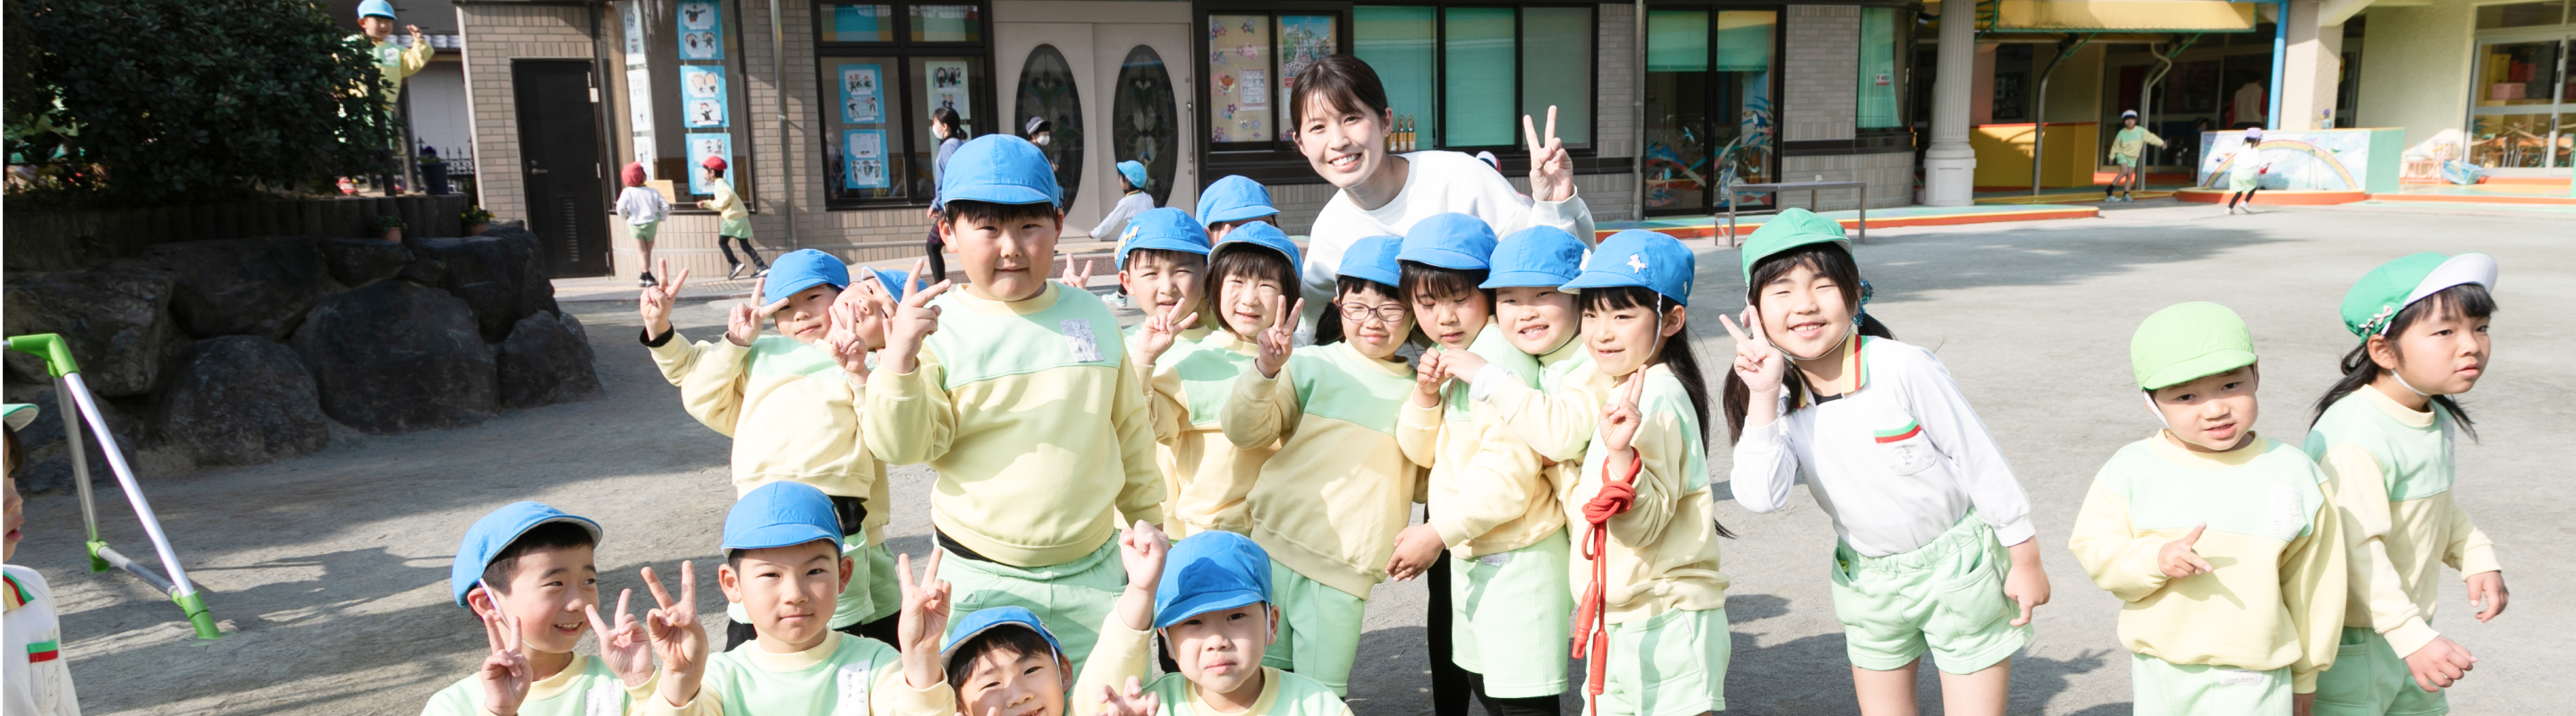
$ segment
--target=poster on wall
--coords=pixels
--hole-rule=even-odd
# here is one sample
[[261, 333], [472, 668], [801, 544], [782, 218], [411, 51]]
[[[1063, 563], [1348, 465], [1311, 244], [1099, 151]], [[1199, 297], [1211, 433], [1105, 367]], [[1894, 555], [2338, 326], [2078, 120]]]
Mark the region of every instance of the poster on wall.
[[635, 151], [635, 160], [645, 167], [649, 179], [654, 178], [654, 134], [653, 105], [651, 93], [651, 76], [648, 70], [641, 67], [627, 70], [628, 103], [630, 111], [630, 135]]
[[685, 60], [720, 60], [724, 58], [719, 7], [715, 1], [687, 0], [677, 4], [676, 19], [678, 24], [679, 56]]
[[1213, 142], [1267, 141], [1272, 131], [1269, 76], [1270, 18], [1265, 15], [1212, 15], [1207, 28], [1209, 53], [1208, 70], [1212, 99], [1210, 137]]
[[884, 148], [884, 130], [846, 130], [844, 134], [845, 168], [844, 187], [848, 189], [883, 189], [889, 186]]
[[618, 5], [623, 24], [625, 63], [630, 66], [640, 66], [646, 63], [644, 28], [638, 0], [624, 0]]
[[927, 111], [947, 106], [957, 112], [961, 119], [972, 120], [971, 103], [967, 95], [968, 66], [966, 62], [930, 61], [925, 63], [925, 86], [927, 90]]
[[[706, 181], [706, 172], [700, 168], [707, 157], [724, 157], [729, 165], [734, 162], [730, 154], [730, 135], [722, 133], [693, 133], [685, 136], [690, 176], [688, 185], [692, 195], [709, 195], [713, 192]], [[733, 172], [728, 172], [728, 181], [733, 176]]]
[[682, 96], [685, 127], [706, 128], [727, 126], [727, 97], [725, 93], [723, 66], [681, 66]]
[[1242, 110], [1269, 110], [1266, 70], [1256, 69], [1243, 69], [1238, 72], [1237, 93], [1236, 101]]
[[881, 64], [843, 64], [838, 66], [843, 123], [850, 124], [883, 122], [881, 83]]

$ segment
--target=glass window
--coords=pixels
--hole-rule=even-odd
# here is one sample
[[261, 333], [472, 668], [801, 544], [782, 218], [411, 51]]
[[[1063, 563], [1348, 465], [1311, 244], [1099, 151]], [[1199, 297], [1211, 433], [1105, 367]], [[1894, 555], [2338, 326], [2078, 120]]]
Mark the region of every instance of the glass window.
[[1455, 7], [1445, 9], [1444, 50], [1448, 60], [1444, 86], [1444, 147], [1504, 146], [1516, 144], [1519, 137], [1515, 47], [1515, 12], [1513, 8]]
[[1569, 146], [1590, 144], [1593, 27], [1592, 8], [1535, 7], [1522, 9], [1521, 65], [1522, 69], [1520, 112], [1536, 120], [1543, 132], [1549, 106], [1557, 107], [1556, 137]]
[[[1338, 51], [1337, 17], [1329, 15], [1282, 15], [1277, 18], [1276, 46], [1274, 50], [1277, 63], [1278, 104], [1284, 105], [1292, 95], [1296, 76], [1315, 62]], [[1292, 141], [1291, 130], [1283, 126], [1278, 133], [1279, 141]], [[1296, 116], [1287, 108], [1281, 105], [1277, 115], [1284, 120]]]
[[909, 120], [923, 138], [914, 145], [911, 176], [913, 196], [928, 197], [935, 193], [937, 175], [943, 168], [934, 164], [938, 140], [928, 134], [931, 112], [943, 107], [957, 111], [961, 119], [961, 129], [968, 138], [994, 132], [985, 126], [990, 120], [983, 108], [976, 106], [974, 88], [987, 81], [982, 57], [917, 57], [910, 59], [907, 82], [919, 96], [916, 104], [917, 114]]
[[910, 41], [915, 42], [982, 42], [980, 5], [915, 5], [910, 7]]
[[823, 42], [894, 42], [893, 10], [892, 5], [824, 3], [822, 13], [824, 18], [821, 30]]
[[1902, 126], [1899, 98], [1898, 51], [1902, 42], [1896, 8], [1862, 7], [1858, 49], [1859, 61], [1856, 114], [1858, 129], [1894, 128]]
[[910, 160], [902, 153], [909, 124], [892, 109], [901, 105], [895, 70], [901, 66], [895, 57], [827, 57], [820, 60], [833, 109], [824, 113], [825, 190], [828, 200], [890, 199], [905, 196], [896, 178], [908, 175]]
[[1082, 177], [1084, 140], [1083, 113], [1075, 76], [1061, 52], [1051, 44], [1041, 44], [1032, 50], [1023, 64], [1015, 100], [1015, 119], [1007, 128], [1036, 143], [1044, 136], [1039, 145], [1054, 169], [1064, 203], [1069, 206], [1076, 198]]
[[1270, 103], [1272, 82], [1269, 15], [1209, 15], [1211, 143], [1267, 142], [1277, 128]]
[[2560, 67], [2560, 43], [2554, 40], [2538, 42], [2483, 44], [2479, 80], [2475, 88], [2477, 106], [2546, 105], [2554, 103]]
[[1180, 132], [1179, 111], [1170, 77], [1159, 54], [1148, 45], [1133, 46], [1124, 59], [1115, 85], [1112, 117], [1119, 118], [1112, 130], [1113, 157], [1117, 161], [1137, 161], [1147, 166], [1148, 186], [1144, 187], [1153, 197], [1156, 206], [1167, 203], [1179, 162]]
[[[1353, 53], [1376, 70], [1386, 91], [1391, 109], [1399, 124], [1411, 123], [1422, 127], [1421, 119], [1436, 116], [1436, 55], [1437, 27], [1434, 7], [1362, 6], [1354, 7]], [[1433, 125], [1421, 130], [1417, 143], [1424, 147], [1439, 147], [1437, 127]]]
[[[1769, 98], [1773, 89], [1773, 50], [1778, 11], [1689, 11], [1650, 11], [1648, 18], [1648, 63], [1645, 81], [1647, 120], [1643, 164], [1646, 174], [1646, 204], [1650, 213], [1700, 213], [1723, 207], [1726, 200], [1718, 186], [1772, 181], [1774, 108]], [[1744, 206], [1767, 200], [1764, 195], [1744, 194], [1734, 198]]]
[[[929, 116], [943, 106], [960, 114], [959, 128], [968, 136], [1021, 130], [1007, 124], [1017, 118], [994, 108], [984, 48], [957, 45], [982, 42], [985, 7], [973, 4], [925, 5], [822, 2], [813, 5], [816, 48], [815, 66], [823, 93], [815, 104], [820, 118], [819, 165], [828, 203], [839, 209], [867, 203], [927, 204], [934, 192], [937, 168], [931, 165], [939, 143], [929, 134]], [[1065, 143], [1075, 149], [1078, 163], [1079, 140]], [[1038, 106], [1024, 100], [1021, 104], [1033, 112]], [[1059, 54], [1054, 65], [1065, 65]]]
[[2476, 8], [2476, 30], [2556, 26], [2566, 21], [2565, 3], [2560, 0], [2550, 0], [2545, 2], [2532, 2], [2502, 5], [2489, 5]]

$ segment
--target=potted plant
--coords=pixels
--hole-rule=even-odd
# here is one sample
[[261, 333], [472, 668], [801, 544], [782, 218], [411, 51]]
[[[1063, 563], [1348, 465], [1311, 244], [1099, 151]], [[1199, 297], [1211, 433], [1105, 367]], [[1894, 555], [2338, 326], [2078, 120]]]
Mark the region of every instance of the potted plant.
[[488, 228], [493, 216], [490, 212], [478, 206], [469, 206], [469, 208], [460, 214], [460, 221], [464, 228], [465, 236], [479, 236]]
[[437, 153], [434, 147], [423, 146], [420, 150], [420, 156], [418, 162], [423, 184], [427, 193], [433, 195], [442, 195], [450, 193], [450, 184], [447, 164]]
[[370, 220], [370, 226], [378, 234], [379, 238], [389, 241], [398, 242], [402, 240], [402, 230], [406, 227], [406, 223], [398, 216], [388, 215], [379, 215]]

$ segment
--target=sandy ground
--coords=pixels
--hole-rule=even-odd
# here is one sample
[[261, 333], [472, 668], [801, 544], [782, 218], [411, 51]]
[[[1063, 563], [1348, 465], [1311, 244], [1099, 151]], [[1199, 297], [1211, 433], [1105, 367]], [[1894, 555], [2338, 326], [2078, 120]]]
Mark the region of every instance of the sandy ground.
[[[2493, 374], [2467, 401], [2484, 440], [2460, 442], [2460, 501], [2499, 543], [2516, 599], [2495, 624], [2474, 622], [2453, 580], [2436, 624], [2477, 652], [2482, 666], [2451, 698], [2462, 714], [2560, 713], [2576, 682], [2547, 655], [2576, 624], [2568, 571], [2540, 569], [2576, 547], [2563, 442], [2547, 433], [2576, 419], [2576, 381], [2546, 357], [2576, 352], [2576, 319], [2554, 307], [2576, 303], [2576, 236], [2563, 216], [2469, 208], [2278, 208], [2253, 217], [2219, 217], [2214, 209], [2141, 201], [2096, 220], [1878, 231], [1859, 253], [1878, 294], [1868, 310], [1943, 358], [2000, 439], [2029, 492], [2056, 600], [2039, 612], [2036, 641], [2014, 661], [2013, 713], [2126, 714], [2129, 670], [2112, 628], [2118, 602], [2089, 584], [2063, 544], [2090, 476], [2111, 452], [2154, 428], [2135, 402], [2126, 356], [2128, 334], [2146, 313], [2175, 301], [2218, 299], [2249, 317], [2266, 369], [2264, 432], [2295, 440], [2349, 339], [2334, 311], [2348, 283], [2372, 265], [2411, 250], [2488, 250], [2504, 264]], [[33, 496], [20, 561], [47, 572], [63, 601], [66, 654], [90, 714], [407, 713], [478, 663], [483, 642], [467, 612], [449, 603], [446, 578], [456, 538], [487, 509], [528, 498], [597, 518], [610, 532], [598, 555], [604, 591], [640, 586], [637, 567], [713, 558], [728, 489], [725, 440], [685, 417], [639, 346], [631, 303], [567, 303], [589, 325], [606, 391], [584, 402], [507, 414], [472, 428], [389, 437], [343, 436], [324, 452], [291, 462], [159, 480], [146, 486], [229, 636], [210, 644], [190, 640], [176, 610], [124, 575], [88, 575], [81, 567], [77, 502], [68, 493]], [[1728, 688], [1732, 713], [1854, 714], [1841, 636], [1825, 588], [1831, 537], [1826, 517], [1803, 497], [1785, 514], [1753, 515], [1736, 508], [1720, 482], [1720, 519], [1742, 537], [1726, 544], [1735, 650]], [[1352, 700], [1359, 714], [1426, 713], [1421, 588], [1420, 583], [1382, 585], [1374, 594]], [[1732, 347], [1708, 319], [1740, 306], [1736, 251], [1702, 247], [1696, 329], [1704, 364], [1719, 365]], [[914, 554], [928, 550], [924, 468], [896, 468], [894, 549]], [[101, 502], [108, 540], [133, 554], [150, 551], [110, 487]], [[689, 336], [715, 338], [722, 302], [688, 302], [679, 319]], [[1728, 460], [1721, 448], [1709, 460], [1721, 480]], [[1939, 712], [1928, 668], [1926, 712]], [[718, 615], [710, 583], [703, 610]]]

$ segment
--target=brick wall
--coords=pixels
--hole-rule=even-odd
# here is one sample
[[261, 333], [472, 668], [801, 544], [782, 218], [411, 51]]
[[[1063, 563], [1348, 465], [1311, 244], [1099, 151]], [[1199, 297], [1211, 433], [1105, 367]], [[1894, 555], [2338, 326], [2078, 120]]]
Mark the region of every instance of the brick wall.
[[1783, 136], [1784, 141], [1847, 140], [1855, 137], [1857, 54], [1860, 10], [1857, 6], [1792, 6], [1787, 7], [1784, 67]]
[[[1865, 181], [1868, 185], [1869, 205], [1872, 209], [1913, 205], [1913, 153], [1907, 152], [1830, 156], [1795, 156], [1782, 158], [1782, 175], [1779, 181], [1790, 182], [1816, 180], [1820, 174], [1825, 181]], [[1809, 192], [1784, 192], [1779, 196], [1782, 208], [1794, 206], [1818, 210], [1850, 210], [1857, 206], [1857, 192], [1853, 190], [1823, 191], [1818, 199], [1822, 207], [1809, 204]]]
[[527, 209], [521, 157], [511, 64], [513, 59], [534, 58], [592, 60], [596, 53], [590, 33], [592, 25], [591, 10], [578, 7], [499, 4], [459, 4], [456, 8], [465, 42], [464, 57], [468, 99], [472, 112], [472, 128], [480, 205], [502, 218], [525, 218]]

